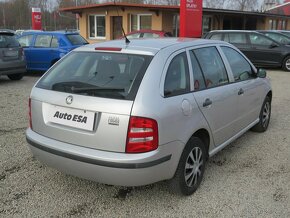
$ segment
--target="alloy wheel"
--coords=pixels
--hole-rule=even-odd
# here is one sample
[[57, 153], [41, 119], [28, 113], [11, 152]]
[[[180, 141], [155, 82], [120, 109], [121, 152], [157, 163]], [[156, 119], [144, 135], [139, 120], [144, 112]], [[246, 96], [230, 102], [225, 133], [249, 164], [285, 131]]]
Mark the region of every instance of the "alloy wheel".
[[203, 155], [202, 150], [198, 147], [194, 147], [189, 154], [186, 161], [184, 174], [185, 178], [186, 185], [189, 187], [192, 187], [197, 184], [200, 179], [202, 176], [203, 159]]

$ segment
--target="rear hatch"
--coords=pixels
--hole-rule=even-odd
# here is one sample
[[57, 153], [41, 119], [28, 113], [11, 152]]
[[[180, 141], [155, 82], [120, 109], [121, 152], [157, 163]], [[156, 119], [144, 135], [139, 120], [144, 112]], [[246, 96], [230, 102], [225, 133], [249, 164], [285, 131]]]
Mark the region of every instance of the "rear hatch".
[[151, 56], [90, 51], [86, 52], [74, 51], [65, 57], [60, 61], [46, 74], [41, 79], [33, 90], [31, 96], [32, 129], [41, 135], [61, 141], [77, 145], [101, 150], [119, 152], [125, 152], [128, 125], [131, 111], [135, 97], [144, 74], [151, 60]]
[[22, 48], [20, 46], [13, 33], [5, 32], [0, 32], [0, 59], [5, 63], [21, 59], [23, 54], [22, 52]]

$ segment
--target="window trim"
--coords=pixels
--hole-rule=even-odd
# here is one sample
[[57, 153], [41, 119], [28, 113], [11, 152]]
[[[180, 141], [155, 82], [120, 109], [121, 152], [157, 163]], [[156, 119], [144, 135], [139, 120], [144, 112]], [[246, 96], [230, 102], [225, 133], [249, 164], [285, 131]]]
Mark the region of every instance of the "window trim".
[[[189, 66], [189, 62], [188, 58], [187, 49], [184, 48], [184, 49], [179, 50], [171, 54], [168, 58], [165, 63], [160, 81], [160, 95], [165, 99], [179, 96], [193, 92], [192, 91], [192, 75]], [[181, 53], [185, 53], [185, 55], [187, 59], [187, 63], [189, 79], [189, 89], [187, 92], [176, 94], [178, 95], [174, 95], [166, 96], [164, 95], [165, 81], [169, 66], [174, 58]]]
[[[91, 39], [104, 39], [105, 41], [106, 37], [106, 15], [104, 14], [89, 14], [87, 18], [88, 22], [88, 38]], [[104, 17], [105, 21], [105, 27], [104, 25], [105, 31], [105, 36], [97, 36], [97, 20], [96, 18], [98, 17]], [[94, 24], [95, 30], [95, 37], [91, 37], [90, 34], [90, 18], [91, 16], [94, 17], [95, 25]]]
[[257, 69], [255, 67], [243, 53], [233, 47], [225, 45], [220, 45], [218, 46], [217, 46], [220, 53], [224, 61], [229, 78], [230, 76], [230, 80], [229, 84], [231, 84], [243, 82], [247, 81], [258, 78], [256, 77], [252, 77], [246, 80], [235, 81], [231, 66], [229, 62], [222, 49], [222, 47], [226, 47], [232, 49], [240, 54], [247, 62], [251, 67], [253, 75], [256, 75]]
[[[140, 29], [140, 16], [151, 16], [151, 30], [152, 28], [152, 18], [153, 18], [152, 14], [141, 13], [141, 14], [132, 13], [131, 15], [130, 13], [130, 32], [135, 31], [139, 31]], [[132, 18], [133, 14], [135, 16], [137, 16], [137, 28], [136, 30], [132, 30]]]

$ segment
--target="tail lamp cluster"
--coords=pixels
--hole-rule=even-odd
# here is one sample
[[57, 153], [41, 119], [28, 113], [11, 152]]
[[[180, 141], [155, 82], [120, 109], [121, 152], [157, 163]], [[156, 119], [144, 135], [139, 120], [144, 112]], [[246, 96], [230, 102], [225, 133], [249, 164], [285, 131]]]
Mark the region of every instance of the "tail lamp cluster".
[[135, 118], [134, 116], [130, 118], [128, 130], [127, 134], [126, 153], [142, 153], [152, 151], [157, 149], [158, 147], [158, 125], [156, 121], [150, 118], [136, 117]]

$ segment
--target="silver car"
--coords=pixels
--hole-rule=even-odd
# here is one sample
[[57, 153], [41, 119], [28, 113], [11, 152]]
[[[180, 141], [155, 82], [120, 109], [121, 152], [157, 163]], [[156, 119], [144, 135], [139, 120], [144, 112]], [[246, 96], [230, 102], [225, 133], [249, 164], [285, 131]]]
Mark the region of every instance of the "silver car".
[[0, 76], [3, 75], [7, 75], [9, 79], [14, 80], [18, 80], [22, 79], [23, 75], [26, 71], [26, 62], [23, 50], [19, 43], [15, 38], [15, 34], [12, 32], [8, 30], [0, 30]]
[[270, 120], [272, 92], [265, 70], [257, 70], [247, 58], [235, 47], [225, 42], [206, 40], [169, 38], [165, 39], [131, 40], [130, 44], [119, 40], [84, 46], [71, 52], [55, 65], [40, 79], [32, 90], [29, 102], [30, 126], [25, 134], [32, 153], [41, 161], [52, 167], [69, 174], [107, 184], [126, 186], [141, 186], [163, 180], [169, 180], [169, 186], [176, 192], [185, 195], [190, 195], [197, 189], [202, 180], [207, 159], [215, 154], [250, 129], [260, 132], [266, 131]]

